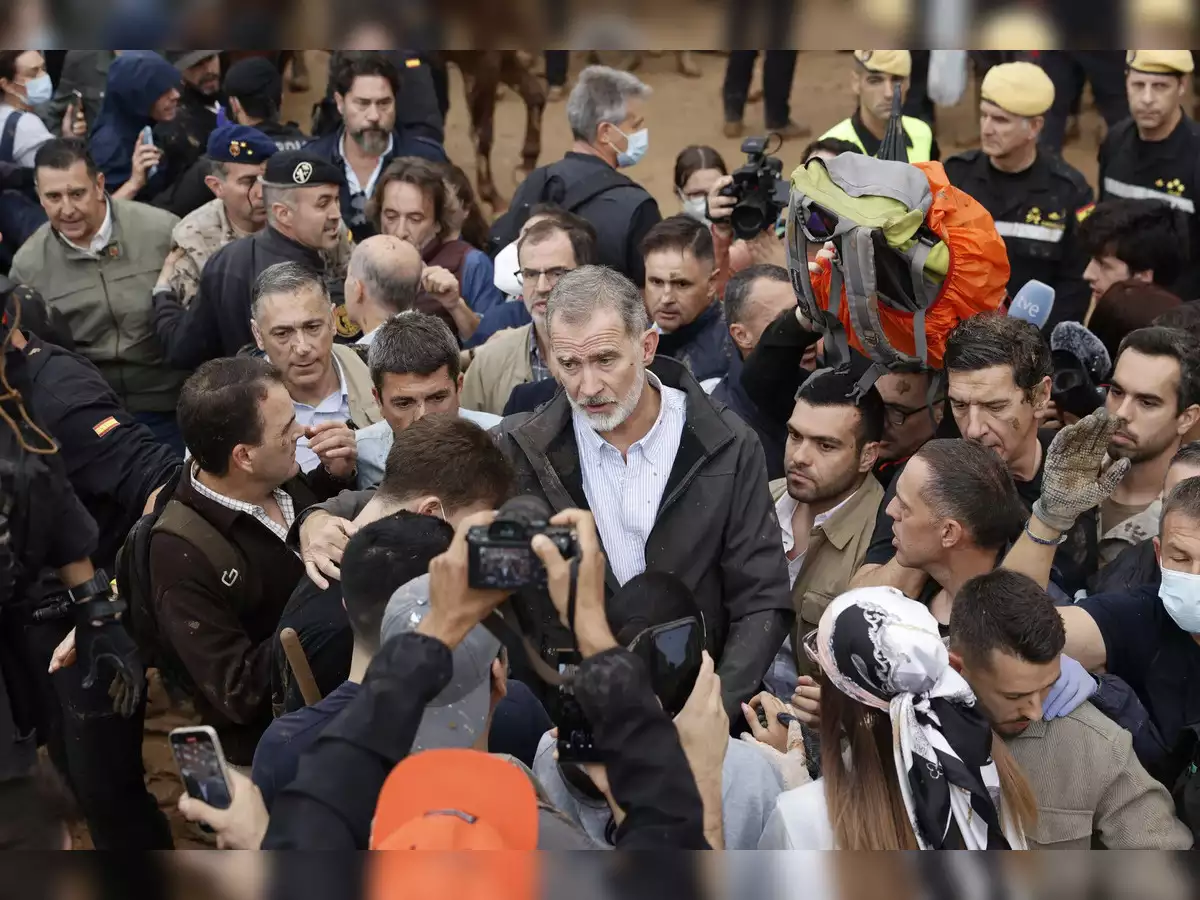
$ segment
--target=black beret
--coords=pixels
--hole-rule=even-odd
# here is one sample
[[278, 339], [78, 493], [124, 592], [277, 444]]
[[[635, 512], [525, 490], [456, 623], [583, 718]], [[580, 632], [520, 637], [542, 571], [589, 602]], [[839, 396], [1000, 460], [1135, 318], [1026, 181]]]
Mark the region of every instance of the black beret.
[[274, 65], [268, 60], [262, 57], [251, 57], [239, 61], [230, 66], [225, 76], [223, 88], [226, 96], [239, 98], [264, 96], [272, 100], [278, 105], [282, 97], [282, 77]]
[[345, 180], [344, 169], [305, 149], [276, 153], [268, 161], [263, 180], [269, 183], [286, 187], [313, 186], [325, 184], [343, 185]]

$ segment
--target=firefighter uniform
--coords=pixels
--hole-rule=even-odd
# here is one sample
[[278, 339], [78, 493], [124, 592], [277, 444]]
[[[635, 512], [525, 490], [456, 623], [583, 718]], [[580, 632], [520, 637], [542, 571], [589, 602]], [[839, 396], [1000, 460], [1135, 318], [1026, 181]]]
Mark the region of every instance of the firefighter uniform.
[[[1091, 290], [1081, 276], [1089, 260], [1078, 239], [1078, 222], [1090, 209], [1094, 193], [1082, 174], [1056, 156], [1039, 149], [1032, 165], [1020, 172], [1000, 171], [979, 148], [953, 157], [945, 161], [945, 169], [951, 183], [974, 197], [992, 214], [997, 232], [1004, 238], [1011, 267], [1008, 291], [1011, 297], [1028, 281], [1034, 278], [1056, 289], [1055, 303], [1047, 328], [1063, 320], [1081, 320], [1086, 312]], [[981, 85], [981, 98], [1014, 115], [1029, 117], [1044, 115], [1052, 106], [1055, 86], [1038, 66], [1028, 62], [1011, 62], [992, 67]]]
[[[1099, 151], [1099, 175], [1100, 201], [1115, 198], [1160, 200], [1189, 216], [1189, 243], [1192, 261], [1177, 282], [1170, 287], [1186, 301], [1200, 298], [1200, 222], [1197, 218], [1197, 204], [1200, 200], [1200, 125], [1184, 114], [1176, 128], [1162, 141], [1147, 141], [1142, 139], [1132, 118], [1123, 122], [1110, 131]], [[1191, 51], [1162, 50], [1156, 51], [1136, 50], [1129, 53], [1129, 68], [1134, 71], [1184, 76], [1193, 70]]]

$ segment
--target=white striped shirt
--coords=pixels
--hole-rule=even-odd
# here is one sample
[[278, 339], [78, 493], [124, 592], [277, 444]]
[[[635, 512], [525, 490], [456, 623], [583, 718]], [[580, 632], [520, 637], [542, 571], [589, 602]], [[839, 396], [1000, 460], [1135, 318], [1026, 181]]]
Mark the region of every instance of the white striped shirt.
[[686, 416], [686, 393], [663, 385], [653, 373], [646, 372], [648, 381], [661, 395], [660, 412], [654, 424], [645, 436], [630, 446], [625, 456], [593, 429], [581, 412], [572, 412], [573, 424], [580, 459], [584, 491], [609, 564], [621, 585], [645, 570], [645, 545], [656, 520], [658, 510], [680, 443]]

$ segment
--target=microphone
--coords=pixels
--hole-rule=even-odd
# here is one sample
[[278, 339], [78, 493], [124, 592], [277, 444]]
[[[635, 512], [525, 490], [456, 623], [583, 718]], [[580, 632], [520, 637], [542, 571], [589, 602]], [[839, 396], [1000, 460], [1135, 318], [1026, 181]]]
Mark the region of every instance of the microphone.
[[1054, 305], [1055, 297], [1055, 289], [1037, 280], [1031, 279], [1022, 286], [1010, 303], [1008, 315], [1028, 321], [1041, 329], [1047, 323]]
[[1099, 338], [1081, 324], [1074, 321], [1064, 321], [1057, 324], [1051, 332], [1050, 343], [1052, 352], [1066, 352], [1081, 362], [1095, 382], [1103, 381], [1110, 372], [1112, 365], [1110, 354]]

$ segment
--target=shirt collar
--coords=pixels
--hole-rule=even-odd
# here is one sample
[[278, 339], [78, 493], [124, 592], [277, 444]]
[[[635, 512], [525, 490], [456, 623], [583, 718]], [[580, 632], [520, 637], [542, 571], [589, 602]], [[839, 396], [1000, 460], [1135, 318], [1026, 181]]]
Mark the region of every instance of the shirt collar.
[[73, 242], [60, 233], [59, 235], [63, 241], [73, 248], [98, 259], [112, 238], [113, 228], [112, 205], [110, 199], [106, 196], [106, 212], [105, 217], [100, 228], [92, 238], [88, 246], [84, 247]]
[[339, 141], [338, 152], [342, 159], [349, 189], [352, 194], [364, 194], [370, 197], [385, 162], [394, 150], [395, 132], [390, 133], [388, 143], [386, 148], [379, 158], [376, 166], [366, 185], [362, 186], [359, 182], [356, 174], [346, 157], [345, 149], [346, 131], [343, 127]]
[[[792, 521], [798, 502], [786, 490], [776, 504], [776, 514], [779, 521], [784, 541], [785, 552], [790, 551], [795, 543]], [[814, 517], [813, 529], [822, 528], [829, 520], [852, 500], [863, 488], [861, 487], [836, 506]]]

